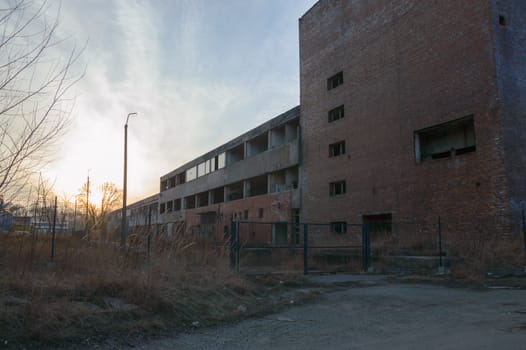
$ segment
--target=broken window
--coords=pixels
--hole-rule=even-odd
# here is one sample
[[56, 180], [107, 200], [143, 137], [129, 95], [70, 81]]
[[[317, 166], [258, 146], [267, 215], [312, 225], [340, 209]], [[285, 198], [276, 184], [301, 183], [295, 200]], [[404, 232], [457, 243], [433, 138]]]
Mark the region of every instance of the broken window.
[[343, 84], [343, 72], [341, 71], [327, 79], [327, 89], [329, 90], [333, 89], [342, 84]]
[[347, 233], [347, 223], [344, 221], [340, 221], [336, 222], [331, 222], [330, 225], [331, 229], [331, 233], [339, 234], [343, 234]]
[[346, 193], [346, 182], [344, 179], [343, 181], [339, 181], [333, 182], [330, 183], [330, 196], [334, 196], [341, 195]]
[[475, 151], [476, 149], [474, 125], [474, 120], [472, 115], [464, 118], [459, 119], [428, 128], [416, 131], [414, 135], [415, 149], [415, 157], [417, 162], [421, 162], [436, 159], [445, 158]]
[[328, 113], [328, 122], [332, 122], [342, 118], [344, 117], [344, 105], [342, 105], [330, 110]]
[[345, 154], [345, 141], [339, 141], [341, 142], [334, 143], [329, 145], [329, 157], [334, 157], [339, 156]]

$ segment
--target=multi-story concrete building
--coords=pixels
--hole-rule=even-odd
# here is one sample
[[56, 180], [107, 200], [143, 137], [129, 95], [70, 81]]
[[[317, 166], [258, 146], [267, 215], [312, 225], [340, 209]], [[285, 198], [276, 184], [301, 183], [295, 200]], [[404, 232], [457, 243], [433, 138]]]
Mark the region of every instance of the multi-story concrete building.
[[[255, 221], [274, 221], [274, 239], [279, 240], [287, 233], [279, 222], [290, 222], [300, 207], [298, 183], [298, 172], [300, 148], [299, 106], [278, 116], [250, 131], [161, 177], [160, 181], [159, 212], [161, 222], [165, 225], [167, 232], [175, 232], [184, 228], [204, 237], [222, 238], [231, 219]], [[257, 232], [254, 232], [254, 240], [258, 240]], [[260, 236], [261, 241], [267, 239]]]
[[444, 1], [418, 0], [321, 0], [300, 18], [301, 123], [303, 147], [300, 185], [303, 189], [301, 217], [309, 221], [352, 222], [397, 221], [413, 218], [436, 220], [437, 215], [473, 218], [474, 214], [493, 216], [511, 212], [520, 201], [526, 200], [526, 35], [526, 2], [509, 0], [466, 0]]

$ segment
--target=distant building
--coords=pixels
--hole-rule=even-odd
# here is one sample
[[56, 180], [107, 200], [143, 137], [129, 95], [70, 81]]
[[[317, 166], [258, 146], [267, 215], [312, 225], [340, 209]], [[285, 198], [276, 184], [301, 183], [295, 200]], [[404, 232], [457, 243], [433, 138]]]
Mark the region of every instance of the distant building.
[[4, 208], [0, 208], [0, 231], [7, 232], [11, 231], [11, 227], [13, 222], [13, 216], [11, 212]]

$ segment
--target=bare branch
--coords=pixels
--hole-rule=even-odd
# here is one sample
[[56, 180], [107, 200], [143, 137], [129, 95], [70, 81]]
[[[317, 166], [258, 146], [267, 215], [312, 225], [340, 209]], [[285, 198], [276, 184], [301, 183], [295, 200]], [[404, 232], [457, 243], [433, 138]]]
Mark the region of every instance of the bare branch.
[[15, 0], [8, 3], [8, 7], [0, 9], [0, 195], [7, 192], [14, 193], [19, 192], [10, 188], [24, 185], [23, 180], [36, 171], [51, 157], [49, 151], [68, 126], [73, 100], [67, 96], [72, 86], [82, 78], [84, 74], [72, 74], [71, 69], [77, 62], [85, 47], [78, 50], [74, 45], [66, 57], [58, 57], [59, 46], [66, 44], [65, 40], [57, 37], [57, 29], [59, 25], [60, 5], [52, 21], [48, 22], [45, 15], [53, 5], [46, 0]]

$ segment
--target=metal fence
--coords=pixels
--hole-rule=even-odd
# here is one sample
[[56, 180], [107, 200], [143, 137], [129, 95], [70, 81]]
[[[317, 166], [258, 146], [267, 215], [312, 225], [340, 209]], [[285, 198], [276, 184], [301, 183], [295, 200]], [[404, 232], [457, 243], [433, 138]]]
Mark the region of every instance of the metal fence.
[[303, 223], [235, 221], [231, 222], [230, 255], [231, 266], [237, 270], [257, 272], [269, 272], [273, 271], [286, 272], [295, 272], [302, 271], [305, 275], [312, 271], [354, 271], [368, 268], [370, 252], [368, 225], [360, 224], [325, 224]]
[[272, 271], [321, 271], [326, 272], [367, 270], [372, 264], [375, 268], [400, 267], [418, 269], [443, 268], [455, 263], [481, 269], [496, 267], [521, 267], [526, 265], [526, 219], [523, 212], [518, 214], [493, 216], [483, 215], [437, 217], [431, 220], [405, 220], [355, 224], [334, 223], [330, 224], [304, 223], [234, 221], [230, 223], [230, 259], [232, 267], [238, 270], [267, 272]]

